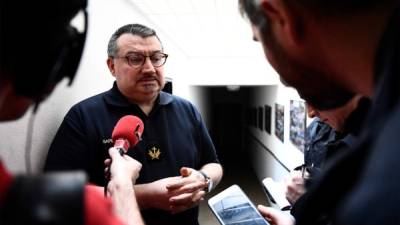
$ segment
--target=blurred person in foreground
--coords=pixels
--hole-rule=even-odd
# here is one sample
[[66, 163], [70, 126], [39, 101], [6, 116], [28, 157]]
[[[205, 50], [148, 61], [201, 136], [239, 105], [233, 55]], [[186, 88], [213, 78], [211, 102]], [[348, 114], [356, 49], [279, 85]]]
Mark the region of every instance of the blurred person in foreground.
[[[399, 1], [395, 0], [340, 0], [336, 1], [310, 0], [287, 1], [283, 0], [239, 0], [240, 10], [250, 21], [255, 39], [261, 42], [267, 59], [280, 75], [281, 79], [284, 83], [297, 89], [300, 95], [320, 110], [334, 107], [326, 105], [331, 101], [338, 102], [341, 90], [366, 96], [372, 100], [370, 112], [353, 147], [336, 155], [325, 168], [323, 173], [306, 192], [307, 200], [303, 202], [298, 215], [294, 218], [268, 207], [260, 206], [259, 211], [273, 224], [395, 224], [400, 222], [400, 210], [398, 206], [400, 183], [398, 179], [400, 152], [398, 137], [400, 130], [400, 75], [400, 16]], [[326, 91], [332, 88], [336, 89], [330, 94]]]
[[370, 100], [359, 95], [355, 95], [346, 103], [342, 106], [329, 110], [319, 110], [314, 108], [311, 104], [306, 102], [307, 112], [308, 118], [315, 118], [306, 129], [306, 139], [304, 155], [304, 164], [295, 168], [285, 179], [286, 191], [286, 198], [291, 204], [291, 214], [296, 215], [298, 208], [297, 200], [304, 201], [301, 197], [312, 183], [314, 178], [322, 172], [326, 163], [331, 159], [339, 152], [353, 146], [357, 137], [361, 131], [361, 128], [370, 107]]
[[[53, 90], [59, 81], [66, 77], [73, 79], [80, 60], [85, 41], [87, 25], [86, 0], [23, 1], [2, 0], [0, 10], [1, 21], [0, 54], [0, 121], [6, 121], [15, 120], [24, 115], [30, 106], [34, 106], [34, 114], [39, 105]], [[90, 224], [95, 225], [139, 224], [143, 224], [134, 193], [133, 184], [138, 177], [141, 166], [139, 162], [125, 155], [121, 156], [115, 148], [109, 148], [108, 153], [112, 160], [106, 160], [105, 165], [110, 167], [111, 179], [108, 188], [110, 199], [105, 199], [102, 192], [90, 185], [85, 185], [87, 179], [83, 173], [76, 172], [54, 173], [42, 176], [36, 175], [23, 175], [13, 176], [5, 169], [4, 162], [0, 162], [0, 224]], [[85, 31], [80, 33], [70, 24], [71, 20], [80, 11], [85, 15]]]

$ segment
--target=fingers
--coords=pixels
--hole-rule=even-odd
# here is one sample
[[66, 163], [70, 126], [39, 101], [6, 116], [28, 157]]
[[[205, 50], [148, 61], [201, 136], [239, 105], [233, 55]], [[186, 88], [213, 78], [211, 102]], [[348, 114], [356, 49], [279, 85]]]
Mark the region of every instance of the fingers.
[[[130, 159], [129, 160], [133, 162], [135, 170], [134, 168], [134, 172], [132, 176], [132, 182], [135, 183], [136, 183], [137, 178], [139, 177], [139, 173], [142, 167], [142, 164], [138, 161], [130, 157], [129, 157]], [[125, 156], [124, 157], [125, 159]]]
[[257, 207], [259, 211], [265, 219], [269, 221], [271, 225], [293, 225], [295, 222], [294, 218], [291, 215], [283, 213], [282, 211], [269, 207], [264, 206], [262, 205], [258, 205], [258, 207]]
[[169, 190], [181, 188], [183, 186], [191, 183], [195, 181], [194, 179], [189, 176], [192, 175], [192, 169], [186, 167], [182, 167], [180, 170], [180, 173], [182, 177], [183, 178], [176, 181], [177, 182], [172, 182], [167, 185], [167, 189], [169, 189]]
[[301, 184], [296, 184], [294, 185], [286, 186], [286, 199], [292, 204], [293, 204], [297, 201], [299, 197], [305, 193], [305, 190], [303, 185]]
[[134, 184], [139, 175], [139, 173], [142, 167], [142, 164], [136, 160], [125, 154], [121, 155], [119, 149], [113, 147], [109, 149], [109, 154], [111, 158], [112, 159], [107, 159], [103, 162], [106, 166], [105, 171], [106, 178], [109, 179], [115, 176], [129, 178]]
[[175, 213], [183, 211], [187, 209], [195, 206], [199, 204], [200, 201], [204, 200], [205, 192], [203, 191], [198, 191], [194, 193], [187, 193], [177, 196], [171, 197], [169, 201], [170, 203], [170, 208], [171, 212]]
[[175, 213], [183, 211], [196, 205], [202, 200], [204, 199], [205, 192], [203, 190], [207, 185], [205, 181], [197, 178], [193, 172], [194, 170], [190, 168], [186, 167], [181, 167], [180, 172], [182, 178], [175, 182], [167, 185], [167, 188], [172, 196], [169, 201], [171, 205], [170, 208], [171, 212]]
[[187, 184], [193, 182], [189, 179], [184, 179], [188, 177], [192, 174], [192, 169], [186, 167], [182, 167], [180, 170], [180, 173], [183, 178], [173, 183], [171, 183], [167, 185], [167, 189], [176, 189], [181, 187]]
[[174, 189], [178, 189], [185, 185], [186, 184], [183, 180], [182, 182], [182, 179], [177, 180], [179, 181], [175, 181], [167, 184], [166, 187], [168, 190], [173, 191]]
[[111, 164], [112, 160], [111, 162], [111, 159], [107, 159], [104, 161], [105, 169], [104, 170], [105, 174], [109, 173], [109, 168]]
[[202, 182], [195, 182], [184, 186], [177, 190], [178, 193], [190, 193], [194, 192], [198, 190], [203, 190], [207, 185], [208, 184], [204, 181], [200, 181]]
[[186, 177], [190, 176], [192, 171], [192, 169], [186, 167], [182, 167], [180, 170], [180, 172], [181, 176]]
[[203, 191], [207, 185], [206, 182], [202, 181], [203, 182], [196, 182], [185, 185], [180, 187], [176, 189], [167, 188], [171, 196], [175, 196], [180, 195], [185, 193], [189, 193], [190, 194], [199, 191]]
[[205, 195], [205, 192], [203, 191], [196, 191], [198, 192], [190, 193], [186, 193], [176, 196], [170, 198], [170, 200], [169, 200], [172, 205], [191, 205], [191, 204], [199, 202]]
[[121, 156], [117, 148], [111, 147], [109, 150], [109, 154], [112, 160], [115, 158], [120, 157], [121, 157]]
[[167, 184], [166, 187], [168, 190], [173, 195], [177, 195], [185, 193], [190, 193], [194, 192], [198, 190], [203, 190], [207, 185], [205, 181], [201, 181], [190, 179], [186, 179], [184, 178], [177, 181]]
[[111, 174], [108, 166], [105, 170], [105, 174], [104, 175], [106, 180], [109, 181], [111, 178]]
[[112, 161], [111, 159], [106, 159], [104, 162], [105, 165], [104, 172], [106, 180], [109, 180], [110, 178], [110, 168]]
[[258, 210], [264, 218], [266, 218], [268, 221], [273, 222], [277, 220], [275, 218], [277, 217], [276, 213], [277, 214], [273, 208], [264, 206], [262, 205], [258, 205], [257, 208]]
[[111, 164], [111, 158], [110, 160], [109, 158], [105, 160], [104, 163], [107, 167], [108, 166]]

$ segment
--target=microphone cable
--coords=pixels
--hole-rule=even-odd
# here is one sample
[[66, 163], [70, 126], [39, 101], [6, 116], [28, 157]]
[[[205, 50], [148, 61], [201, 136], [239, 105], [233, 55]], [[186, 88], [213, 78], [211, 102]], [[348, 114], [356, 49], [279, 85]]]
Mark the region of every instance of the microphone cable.
[[36, 104], [33, 109], [28, 121], [26, 137], [25, 146], [25, 165], [27, 174], [30, 175], [34, 172], [32, 172], [31, 157], [32, 145], [32, 141], [34, 126], [34, 121], [36, 117], [36, 113], [38, 105], [39, 104]]

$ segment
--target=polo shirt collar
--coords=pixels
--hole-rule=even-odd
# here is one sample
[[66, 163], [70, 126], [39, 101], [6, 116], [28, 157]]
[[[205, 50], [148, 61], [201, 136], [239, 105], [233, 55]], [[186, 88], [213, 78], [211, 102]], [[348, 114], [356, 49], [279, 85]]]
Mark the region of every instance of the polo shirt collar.
[[[116, 84], [116, 82], [114, 82], [113, 86], [110, 90], [105, 93], [104, 98], [104, 99], [106, 103], [114, 106], [123, 107], [129, 107], [136, 104], [129, 102], [127, 98], [120, 92]], [[172, 102], [173, 101], [173, 97], [169, 94], [164, 92], [160, 92], [159, 96], [158, 96], [156, 101], [156, 105], [166, 105]]]
[[159, 98], [158, 104], [161, 105], [166, 105], [172, 102], [173, 100], [173, 99], [172, 95], [165, 92], [161, 91], [159, 95], [159, 96], [158, 100]]

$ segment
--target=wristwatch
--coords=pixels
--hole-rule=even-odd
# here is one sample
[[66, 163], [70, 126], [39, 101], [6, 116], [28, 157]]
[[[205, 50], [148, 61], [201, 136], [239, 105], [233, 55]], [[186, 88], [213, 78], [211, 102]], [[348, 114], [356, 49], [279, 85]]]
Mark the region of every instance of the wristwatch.
[[208, 193], [212, 190], [213, 186], [213, 182], [211, 178], [206, 174], [202, 171], [199, 170], [199, 171], [203, 176], [207, 184], [207, 187], [203, 190], [207, 193]]

